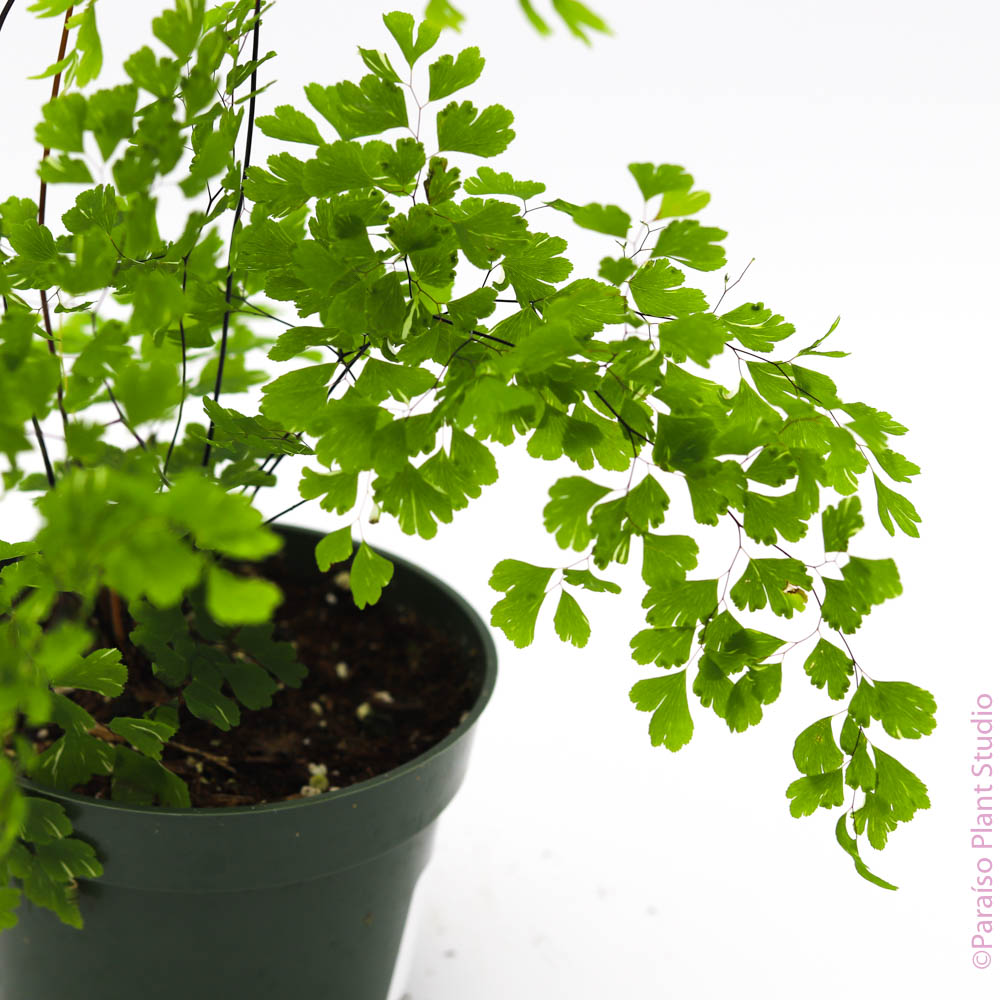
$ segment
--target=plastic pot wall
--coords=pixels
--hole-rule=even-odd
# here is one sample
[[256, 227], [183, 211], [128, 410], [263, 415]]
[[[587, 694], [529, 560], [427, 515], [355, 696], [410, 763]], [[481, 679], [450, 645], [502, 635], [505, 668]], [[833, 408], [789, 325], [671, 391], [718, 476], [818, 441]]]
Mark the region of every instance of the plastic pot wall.
[[[475, 723], [491, 694], [496, 674], [496, 654], [489, 632], [472, 608], [450, 588], [409, 562], [393, 557], [396, 573], [381, 600], [408, 606], [461, 639], [467, 648], [471, 669], [483, 682], [477, 700], [462, 723], [439, 744], [407, 764], [368, 781], [310, 798], [247, 807], [178, 809], [130, 806], [52, 791], [24, 780], [24, 790], [62, 802], [78, 835], [94, 844], [105, 871], [101, 879], [80, 881], [79, 900], [85, 926], [81, 932], [62, 924], [52, 913], [22, 901], [18, 926], [0, 934], [0, 1000], [215, 1000], [226, 995], [241, 1000], [386, 1000], [413, 890], [429, 856], [437, 817], [455, 794], [463, 778]], [[329, 586], [314, 565], [313, 548], [320, 534], [285, 528], [286, 554], [303, 575], [315, 576], [318, 588]]]

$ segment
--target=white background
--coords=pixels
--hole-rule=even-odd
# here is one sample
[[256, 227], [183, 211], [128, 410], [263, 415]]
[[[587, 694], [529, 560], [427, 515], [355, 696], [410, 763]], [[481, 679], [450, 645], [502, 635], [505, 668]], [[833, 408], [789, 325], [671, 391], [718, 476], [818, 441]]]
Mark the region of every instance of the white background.
[[[641, 625], [637, 596], [584, 595], [595, 636], [583, 652], [557, 642], [545, 607], [534, 647], [518, 652], [497, 632], [502, 671], [494, 700], [480, 727], [468, 782], [440, 824], [437, 854], [423, 882], [407, 990], [412, 1000], [509, 1000], [512, 996], [684, 1000], [742, 995], [840, 999], [848, 991], [917, 997], [996, 995], [997, 969], [973, 970], [969, 942], [975, 915], [968, 830], [974, 819], [971, 711], [983, 691], [996, 698], [994, 516], [996, 321], [993, 307], [998, 213], [996, 5], [971, 0], [816, 3], [799, 0], [704, 0], [698, 3], [594, 2], [617, 31], [588, 49], [560, 29], [552, 39], [538, 39], [510, 0], [460, 0], [469, 17], [462, 37], [446, 34], [447, 50], [478, 43], [488, 60], [484, 78], [467, 95], [480, 106], [498, 101], [515, 111], [518, 138], [496, 167], [549, 183], [548, 196], [642, 208], [625, 164], [637, 160], [682, 164], [713, 197], [699, 219], [726, 229], [730, 276], [756, 260], [726, 304], [761, 300], [796, 324], [802, 347], [843, 316], [832, 346], [854, 352], [848, 359], [816, 365], [834, 375], [843, 396], [885, 408], [911, 430], [898, 447], [925, 470], [907, 490], [923, 516], [922, 539], [887, 538], [871, 509], [860, 555], [897, 558], [906, 593], [873, 613], [851, 645], [864, 669], [879, 680], [908, 680], [934, 690], [939, 726], [929, 740], [881, 743], [928, 782], [933, 808], [891, 835], [885, 852], [864, 851], [872, 869], [902, 887], [892, 894], [861, 881], [833, 838], [834, 812], [793, 821], [783, 791], [796, 774], [789, 751], [797, 732], [832, 708], [789, 657], [782, 696], [759, 727], [738, 736], [694, 702], [695, 740], [678, 754], [652, 748], [626, 694], [633, 681], [656, 672], [629, 659], [628, 639]], [[368, 540], [420, 562], [460, 589], [486, 617], [497, 596], [485, 583], [496, 560], [509, 556], [551, 565], [569, 563], [540, 525], [548, 485], [573, 468], [532, 462], [514, 448], [501, 459], [501, 481], [429, 544], [403, 536], [389, 522], [365, 528]], [[356, 44], [393, 51], [378, 5], [280, 1], [264, 23], [263, 48], [277, 48], [260, 114], [279, 103], [305, 104], [300, 85], [360, 76]], [[34, 197], [32, 124], [49, 82], [22, 82], [54, 59], [58, 23], [34, 23], [18, 4], [0, 41], [0, 74], [4, 95], [3, 190]], [[140, 24], [161, 5], [103, 0], [99, 7], [109, 64], [146, 41]], [[532, 226], [572, 236], [580, 277], [614, 246], [540, 211]], [[723, 524], [706, 548], [705, 576], [724, 572], [736, 538]], [[6, 499], [2, 537], [25, 537], [33, 520], [24, 503]], [[295, 522], [324, 529], [338, 526], [308, 505], [294, 514]], [[273, 514], [297, 498], [292, 478], [265, 506]], [[713, 301], [722, 291], [722, 271], [693, 277]], [[683, 495], [676, 492], [669, 529], [686, 530]], [[770, 626], [790, 639], [809, 632], [813, 621]]]

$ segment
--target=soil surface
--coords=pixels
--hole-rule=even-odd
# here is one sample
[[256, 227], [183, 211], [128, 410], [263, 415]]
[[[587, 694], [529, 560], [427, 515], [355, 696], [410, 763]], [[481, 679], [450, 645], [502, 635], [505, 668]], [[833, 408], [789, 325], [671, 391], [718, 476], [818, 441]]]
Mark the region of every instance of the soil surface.
[[[481, 688], [481, 658], [451, 635], [422, 620], [414, 612], [382, 602], [361, 612], [354, 604], [343, 573], [311, 574], [304, 580], [287, 569], [280, 554], [263, 565], [263, 575], [280, 584], [286, 599], [276, 613], [275, 639], [293, 640], [299, 660], [309, 671], [300, 688], [279, 687], [269, 708], [253, 711], [241, 705], [241, 724], [226, 732], [180, 708], [181, 727], [164, 748], [162, 763], [187, 783], [194, 808], [259, 804], [320, 793], [309, 784], [316, 767], [324, 767], [331, 790], [357, 783], [397, 767], [438, 743], [461, 722]], [[177, 697], [177, 691], [157, 680], [144, 653], [127, 643], [124, 653], [130, 676], [123, 695], [113, 699], [88, 691], [62, 691], [92, 714], [99, 725], [91, 733], [111, 742], [125, 742], [103, 725], [120, 715], [136, 717]], [[95, 798], [111, 799], [111, 777], [97, 777], [71, 791]], [[40, 753], [62, 734], [58, 725], [24, 730]], [[103, 633], [99, 645], [114, 646], [112, 614], [100, 612], [91, 624]]]

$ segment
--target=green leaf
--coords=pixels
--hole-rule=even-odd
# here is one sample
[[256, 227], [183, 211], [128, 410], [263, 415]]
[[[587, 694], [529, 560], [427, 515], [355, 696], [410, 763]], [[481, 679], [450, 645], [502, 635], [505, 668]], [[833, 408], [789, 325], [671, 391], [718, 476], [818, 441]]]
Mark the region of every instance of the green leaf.
[[711, 271], [722, 267], [726, 264], [725, 252], [719, 241], [725, 238], [727, 233], [721, 229], [701, 226], [698, 222], [690, 220], [672, 222], [662, 230], [655, 246], [651, 253], [651, 257], [666, 257], [700, 271]]
[[636, 266], [631, 259], [624, 257], [617, 258], [607, 257], [601, 259], [598, 273], [600, 277], [615, 285], [622, 285], [636, 270]]
[[621, 588], [618, 584], [597, 577], [588, 570], [563, 569], [564, 583], [573, 586], [580, 586], [589, 591], [601, 593], [606, 592], [617, 594], [621, 592]]
[[852, 557], [841, 570], [842, 580], [822, 577], [826, 591], [822, 604], [822, 618], [833, 627], [849, 633], [856, 631], [865, 615], [869, 614], [873, 606], [902, 593], [902, 588], [895, 563], [891, 559], [873, 560]]
[[652, 745], [663, 745], [673, 752], [678, 751], [691, 740], [693, 733], [693, 723], [688, 706], [686, 684], [686, 669], [661, 677], [651, 678], [637, 682], [630, 691], [630, 698], [639, 711], [654, 712], [648, 728]]
[[866, 794], [864, 805], [854, 812], [855, 828], [859, 834], [866, 832], [870, 843], [877, 850], [883, 849], [887, 840], [887, 834], [895, 830], [899, 822], [906, 822], [913, 819], [917, 810], [929, 808], [930, 804], [926, 787], [920, 779], [891, 756], [874, 747], [875, 768], [877, 776], [875, 790]]
[[872, 449], [872, 453], [880, 465], [895, 482], [911, 482], [911, 476], [919, 474], [920, 468], [900, 454], [889, 449]]
[[583, 228], [624, 239], [627, 235], [632, 221], [627, 213], [617, 206], [592, 203], [582, 206], [572, 204], [561, 199], [545, 203], [551, 207], [570, 215], [576, 224]]
[[685, 664], [690, 656], [690, 652], [694, 631], [694, 626], [684, 626], [642, 630], [631, 638], [632, 659], [641, 664], [652, 663], [660, 667], [667, 668]]
[[433, 47], [440, 35], [440, 26], [428, 21], [421, 22], [414, 39], [414, 19], [412, 14], [396, 11], [383, 15], [383, 21], [397, 43], [409, 66], [413, 66], [417, 59]]
[[315, 123], [309, 116], [289, 105], [278, 105], [273, 115], [261, 116], [256, 119], [256, 124], [264, 134], [276, 139], [292, 142], [304, 143], [320, 146], [324, 141]]
[[171, 58], [163, 57], [158, 60], [150, 46], [143, 46], [124, 61], [123, 68], [136, 85], [161, 99], [170, 98], [176, 89], [180, 74], [180, 64]]
[[241, 657], [223, 657], [219, 664], [219, 668], [239, 702], [252, 710], [258, 710], [272, 706], [272, 695], [278, 690], [278, 686], [266, 671], [259, 665]]
[[851, 714], [861, 726], [868, 726], [872, 718], [879, 720], [888, 735], [898, 738], [916, 739], [931, 733], [935, 727], [934, 713], [937, 707], [933, 696], [928, 692], [914, 685], [904, 682], [885, 682], [875, 681], [871, 684], [863, 679], [849, 706]]
[[49, 157], [40, 164], [38, 172], [40, 179], [46, 183], [93, 183], [93, 177], [88, 167], [84, 161], [60, 153], [57, 157]]
[[519, 648], [529, 645], [533, 639], [536, 620], [545, 596], [545, 591], [554, 569], [535, 566], [515, 559], [505, 559], [496, 565], [488, 583], [494, 590], [505, 592], [505, 596], [492, 607], [491, 624], [502, 629], [506, 636]]
[[808, 727], [796, 737], [793, 749], [793, 759], [799, 771], [806, 775], [816, 775], [840, 769], [843, 763], [843, 755], [834, 738], [832, 730], [832, 717], [824, 717]]
[[355, 554], [350, 570], [350, 587], [357, 607], [361, 609], [377, 603], [383, 590], [389, 583], [393, 575], [393, 564], [368, 546], [366, 542], [361, 542]]
[[728, 700], [735, 685], [717, 663], [715, 655], [706, 652], [699, 660], [698, 672], [693, 685], [693, 692], [699, 697], [703, 707], [711, 707], [719, 717], [725, 719]]
[[594, 537], [589, 521], [589, 514], [596, 502], [609, 493], [610, 489], [594, 483], [583, 477], [574, 476], [560, 479], [549, 489], [550, 500], [543, 509], [545, 529], [554, 534], [559, 547], [582, 551]]
[[177, 730], [177, 726], [147, 718], [134, 718], [119, 716], [109, 722], [108, 728], [127, 739], [140, 753], [157, 760], [161, 759], [163, 745]]
[[461, 30], [461, 25], [465, 18], [448, 0], [428, 0], [424, 14], [425, 21], [434, 28], [441, 30], [448, 28], [457, 31]]
[[311, 366], [285, 373], [262, 387], [264, 397], [261, 403], [261, 411], [264, 416], [279, 423], [289, 430], [304, 430], [318, 412], [323, 410], [327, 397], [327, 387], [333, 376], [337, 364], [330, 363]]
[[686, 573], [696, 568], [698, 564], [697, 560], [698, 546], [690, 536], [678, 535], [663, 536], [646, 533], [643, 537], [642, 579], [650, 588], [666, 588], [683, 579]]
[[[854, 723], [854, 728], [857, 732], [854, 744], [844, 751], [850, 754], [850, 761], [845, 772], [845, 781], [848, 786], [857, 789], [861, 789], [867, 792], [874, 791], [877, 780], [876, 770], [867, 751], [868, 740]], [[844, 729], [846, 730], [848, 722], [854, 722], [849, 716], [845, 723]], [[841, 745], [845, 743], [842, 732]]]
[[471, 330], [475, 328], [478, 320], [483, 319], [491, 315], [495, 310], [496, 290], [486, 288], [479, 288], [464, 296], [452, 300], [448, 305], [448, 316], [461, 330]]
[[681, 166], [669, 165], [654, 166], [651, 162], [629, 164], [628, 169], [635, 179], [644, 199], [648, 200], [659, 194], [666, 194], [670, 192], [687, 192], [693, 184], [693, 179]]
[[812, 587], [812, 580], [802, 562], [796, 559], [750, 559], [746, 569], [737, 583], [732, 587], [731, 596], [736, 606], [741, 609], [759, 610], [769, 605], [773, 613], [790, 619], [794, 612], [805, 609], [807, 597], [804, 591]]
[[489, 167], [484, 166], [477, 169], [476, 176], [469, 176], [464, 183], [464, 187], [468, 194], [478, 196], [496, 194], [507, 195], [526, 200], [545, 191], [546, 187], [543, 183], [532, 181], [515, 181], [509, 172], [498, 172]]
[[895, 535], [894, 521], [904, 533], [912, 537], [919, 537], [919, 531], [916, 526], [921, 519], [912, 503], [905, 497], [889, 488], [880, 480], [878, 476], [873, 474], [876, 490], [879, 517], [887, 532], [891, 535]]
[[366, 49], [359, 46], [358, 50], [361, 57], [367, 67], [380, 78], [393, 83], [402, 83], [403, 81], [395, 70], [385, 53], [372, 49]]
[[327, 535], [316, 544], [315, 555], [318, 567], [323, 572], [328, 571], [333, 564], [343, 562], [350, 558], [353, 552], [353, 545], [351, 537], [351, 527], [349, 525]]
[[75, 837], [66, 837], [36, 845], [34, 854], [36, 861], [53, 881], [64, 881], [81, 877], [88, 878], [98, 878], [103, 872], [103, 868], [97, 858], [95, 848], [90, 844]]
[[838, 820], [836, 827], [836, 837], [839, 844], [853, 859], [857, 872], [868, 881], [882, 888], [895, 891], [898, 887], [873, 874], [864, 863], [860, 857], [856, 839], [851, 837], [847, 828], [848, 813], [844, 813]]
[[728, 330], [749, 350], [766, 353], [772, 350], [774, 343], [784, 340], [795, 332], [794, 326], [759, 303], [746, 303], [722, 315], [721, 320]]
[[205, 17], [205, 0], [176, 0], [175, 10], [168, 9], [153, 20], [152, 24], [154, 36], [171, 49], [182, 63], [190, 57], [196, 47], [203, 28]]
[[708, 313], [696, 313], [659, 324], [659, 337], [664, 353], [678, 364], [690, 359], [703, 367], [709, 367], [711, 358], [723, 352], [729, 339], [728, 331], [718, 318]]
[[281, 538], [263, 522], [261, 513], [254, 508], [247, 497], [228, 493], [218, 484], [194, 472], [183, 472], [175, 478], [171, 488], [164, 496], [164, 504], [170, 516], [193, 533], [196, 545], [200, 548], [213, 550], [231, 558], [258, 560], [274, 553], [282, 546]]
[[43, 121], [36, 126], [35, 132], [36, 140], [45, 148], [72, 152], [84, 152], [83, 137], [87, 106], [84, 96], [76, 92], [61, 95], [42, 106]]
[[856, 402], [842, 405], [842, 409], [854, 418], [847, 425], [873, 449], [885, 448], [887, 444], [887, 434], [900, 435], [905, 434], [908, 429], [896, 421], [886, 412], [877, 410], [863, 403]]
[[48, 748], [33, 759], [29, 774], [43, 784], [66, 792], [77, 785], [86, 784], [94, 774], [107, 775], [113, 770], [113, 748], [103, 741], [86, 733], [71, 730], [66, 732]]
[[663, 524], [665, 512], [669, 505], [669, 497], [653, 474], [647, 474], [639, 484], [628, 491], [625, 498], [624, 510], [634, 529], [643, 534]]
[[831, 698], [840, 699], [845, 696], [849, 688], [854, 665], [852, 660], [839, 648], [825, 639], [821, 638], [805, 660], [804, 668], [813, 685], [819, 688], [826, 687]]
[[776, 496], [767, 496], [748, 491], [745, 500], [744, 528], [748, 536], [754, 540], [769, 545], [776, 545], [778, 532], [787, 540], [794, 542], [803, 539], [808, 529], [808, 513], [802, 509], [800, 497], [795, 493]]
[[664, 259], [654, 259], [646, 262], [630, 279], [629, 284], [637, 309], [643, 314], [655, 317], [679, 316], [707, 311], [708, 305], [701, 290], [691, 288], [679, 288], [684, 279], [683, 273]]
[[269, 621], [274, 611], [282, 600], [281, 590], [273, 583], [266, 580], [240, 577], [216, 566], [210, 566], [207, 573], [207, 605], [212, 618], [221, 625], [258, 624]]
[[553, 291], [550, 282], [558, 282], [566, 279], [572, 270], [572, 265], [566, 258], [559, 256], [567, 247], [566, 240], [541, 233], [532, 233], [523, 245], [509, 251], [503, 260], [504, 273], [522, 304], [545, 297]]
[[20, 904], [21, 893], [19, 889], [2, 887], [0, 891], [0, 932], [15, 927], [19, 921], [16, 912]]
[[184, 781], [158, 761], [119, 745], [116, 749], [114, 775], [112, 781], [112, 799], [130, 804], [149, 806], [157, 802], [163, 807], [187, 808], [191, 806], [189, 791]]
[[451, 102], [437, 114], [437, 132], [440, 151], [450, 150], [485, 157], [495, 156], [503, 152], [516, 135], [510, 126], [513, 122], [513, 113], [500, 105], [491, 105], [479, 113], [471, 102]]
[[551, 33], [551, 29], [541, 16], [535, 10], [530, 0], [519, 0], [519, 3], [525, 15], [531, 24], [540, 35], [547, 35]]
[[718, 607], [718, 580], [711, 579], [694, 581], [671, 581], [664, 587], [653, 587], [647, 594], [642, 603], [643, 607], [651, 608], [646, 617], [649, 624], [655, 627], [692, 626], [708, 618]]
[[479, 48], [471, 47], [462, 50], [457, 57], [446, 55], [439, 57], [429, 68], [430, 87], [429, 92], [429, 100], [438, 100], [474, 83], [480, 77], [486, 61], [481, 57]]
[[428, 204], [434, 205], [451, 201], [454, 197], [461, 183], [461, 174], [458, 167], [447, 169], [447, 159], [439, 156], [432, 156], [428, 164], [428, 173], [423, 185]]
[[744, 732], [749, 726], [756, 725], [762, 720], [761, 696], [757, 689], [753, 674], [749, 672], [741, 676], [732, 689], [726, 702], [724, 719], [732, 732]]
[[825, 552], [847, 552], [849, 539], [861, 529], [864, 523], [861, 511], [861, 501], [856, 495], [843, 500], [835, 507], [831, 506], [824, 509], [822, 516], [822, 523]]
[[826, 773], [806, 776], [793, 781], [787, 789], [786, 797], [790, 799], [790, 811], [792, 816], [796, 818], [812, 814], [819, 807], [827, 808], [840, 807], [843, 803], [843, 773], [838, 770]]
[[587, 28], [604, 33], [610, 33], [610, 29], [596, 13], [579, 0], [552, 0], [553, 10], [563, 21], [572, 34], [589, 45], [590, 40], [585, 30]]
[[591, 630], [589, 622], [576, 600], [567, 591], [562, 590], [554, 618], [554, 626], [557, 634], [562, 641], [570, 641], [575, 646], [582, 649], [587, 643]]
[[127, 667], [122, 662], [122, 653], [116, 649], [98, 649], [72, 664], [68, 669], [59, 671], [58, 676], [51, 679], [61, 686], [92, 691], [108, 697], [116, 697], [122, 693], [128, 674]]
[[305, 94], [311, 105], [333, 125], [343, 141], [378, 134], [392, 128], [408, 126], [408, 118], [404, 93], [400, 87], [371, 73], [362, 78], [359, 84], [347, 81], [325, 87], [314, 83], [306, 85]]
[[437, 531], [437, 522], [448, 523], [452, 521], [454, 508], [448, 495], [426, 477], [421, 470], [406, 462], [399, 471], [390, 476], [380, 475], [373, 484], [373, 491], [376, 502], [387, 512], [396, 517], [401, 529], [408, 534], [417, 534], [426, 539], [433, 538]]
[[357, 379], [355, 391], [378, 403], [390, 398], [402, 403], [406, 403], [431, 389], [435, 383], [434, 375], [426, 369], [400, 364], [392, 364], [372, 358], [367, 361], [361, 374]]
[[27, 811], [20, 834], [23, 839], [35, 843], [48, 843], [72, 835], [73, 825], [66, 815], [64, 807], [57, 802], [35, 795], [27, 795], [25, 799]]

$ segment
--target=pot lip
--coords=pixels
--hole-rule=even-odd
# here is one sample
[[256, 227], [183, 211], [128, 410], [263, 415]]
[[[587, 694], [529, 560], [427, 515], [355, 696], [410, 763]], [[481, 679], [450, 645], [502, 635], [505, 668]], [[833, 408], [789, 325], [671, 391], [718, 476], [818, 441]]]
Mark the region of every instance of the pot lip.
[[[466, 736], [480, 717], [492, 695], [497, 677], [497, 652], [493, 638], [478, 612], [453, 588], [423, 567], [384, 549], [374, 549], [397, 565], [422, 578], [455, 604], [472, 625], [482, 644], [484, 652], [484, 673], [481, 689], [474, 702], [458, 725], [440, 741], [416, 757], [386, 772], [337, 790], [297, 799], [240, 806], [206, 806], [183, 809], [157, 806], [146, 806], [103, 800], [46, 787], [23, 777], [16, 779], [23, 790], [66, 803], [107, 812], [129, 813], [173, 819], [180, 818], [216, 819], [241, 815], [290, 811], [336, 802], [362, 796], [380, 786], [420, 770]], [[295, 525], [283, 525], [280, 530], [288, 534], [322, 537], [322, 531]]]

